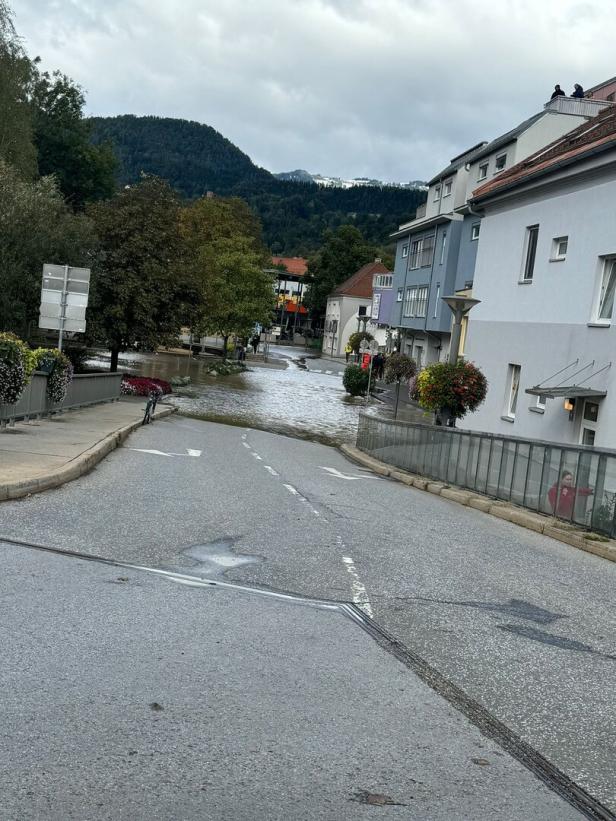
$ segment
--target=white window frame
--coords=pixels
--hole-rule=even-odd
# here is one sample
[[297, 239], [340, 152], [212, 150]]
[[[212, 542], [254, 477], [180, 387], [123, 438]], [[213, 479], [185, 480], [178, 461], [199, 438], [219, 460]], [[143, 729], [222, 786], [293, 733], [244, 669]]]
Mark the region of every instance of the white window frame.
[[505, 395], [505, 404], [503, 418], [512, 421], [516, 418], [517, 405], [519, 400], [520, 381], [521, 373], [521, 366], [514, 363], [509, 363], [508, 368]]
[[411, 242], [410, 251], [409, 269], [413, 270], [418, 269], [420, 266], [421, 257], [423, 248], [423, 238]]
[[434, 192], [434, 196], [433, 201], [436, 202], [440, 200], [441, 198], [441, 186], [439, 185], [435, 188]]
[[[593, 321], [597, 324], [605, 325], [607, 326], [611, 325], [614, 318], [614, 304], [616, 301], [614, 292], [616, 288], [616, 256], [608, 256], [602, 258], [602, 263], [600, 267], [600, 274], [598, 281], [597, 293], [595, 299], [594, 316]], [[612, 281], [611, 300], [611, 310], [608, 316], [601, 316], [601, 312], [605, 312], [605, 305], [607, 293], [607, 287]]]
[[449, 180], [444, 183], [443, 192], [443, 198], [450, 196], [452, 193], [453, 180]]
[[425, 318], [427, 315], [429, 288], [428, 284], [417, 288], [417, 296], [415, 310], [415, 316], [419, 318]]
[[402, 258], [406, 258], [408, 256], [408, 252], [409, 248], [408, 244], [402, 246], [402, 252], [401, 254]]
[[476, 222], [478, 223], [474, 223], [471, 227], [471, 238], [470, 236], [471, 241], [478, 241], [480, 232], [480, 222]]
[[416, 289], [408, 285], [404, 296], [402, 316], [407, 318], [412, 316], [412, 304], [414, 296]]
[[434, 310], [433, 318], [436, 318], [438, 310], [440, 293], [440, 282], [437, 282], [436, 287], [436, 294]]
[[547, 397], [544, 395], [537, 395], [536, 399], [536, 403], [535, 407], [539, 410], [544, 411], [546, 408]]
[[481, 181], [486, 179], [488, 175], [489, 163], [483, 163], [478, 166], [478, 174], [477, 181]]
[[421, 254], [420, 267], [429, 267], [432, 265], [435, 247], [436, 234], [432, 234], [422, 239]]
[[[552, 248], [550, 260], [552, 262], [565, 260], [568, 249], [568, 236], [553, 237], [552, 244]], [[566, 245], [564, 251], [562, 249], [562, 244]]]
[[397, 293], [397, 297], [396, 301], [399, 302], [403, 302], [403, 300], [404, 288], [398, 288]]
[[443, 266], [444, 260], [446, 247], [447, 235], [447, 231], [443, 231], [442, 235], [441, 248], [440, 260], [439, 264]]
[[523, 259], [519, 282], [524, 284], [533, 283], [534, 271], [537, 254], [539, 231], [539, 224], [526, 226]]
[[[507, 153], [505, 153], [500, 155], [496, 156], [495, 161], [495, 167], [494, 174], [498, 174], [505, 169], [507, 160]], [[499, 168], [499, 162], [503, 161], [502, 162]]]

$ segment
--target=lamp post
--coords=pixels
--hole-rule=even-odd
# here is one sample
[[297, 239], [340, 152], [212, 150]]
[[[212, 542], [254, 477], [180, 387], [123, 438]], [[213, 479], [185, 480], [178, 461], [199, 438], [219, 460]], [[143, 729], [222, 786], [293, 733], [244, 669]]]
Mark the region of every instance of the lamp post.
[[476, 304], [480, 303], [480, 300], [469, 297], [459, 296], [446, 296], [441, 298], [450, 308], [454, 316], [454, 322], [451, 335], [449, 358], [449, 362], [455, 364], [458, 360], [461, 337], [461, 332], [462, 320]]

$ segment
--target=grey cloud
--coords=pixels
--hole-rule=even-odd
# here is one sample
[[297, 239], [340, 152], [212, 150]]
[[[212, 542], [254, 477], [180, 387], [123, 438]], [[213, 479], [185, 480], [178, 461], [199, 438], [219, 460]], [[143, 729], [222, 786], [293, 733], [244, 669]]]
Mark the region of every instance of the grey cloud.
[[132, 113], [184, 117], [211, 124], [263, 166], [275, 171], [301, 167], [324, 173], [401, 180], [430, 177], [453, 156], [480, 140], [495, 137], [540, 109], [557, 81], [567, 90], [575, 81], [589, 86], [614, 74], [611, 49], [616, 27], [608, 0], [580, 4], [579, 0], [545, 0], [540, 4], [522, 0], [494, 3], [484, 0], [269, 0], [263, 2], [203, 0], [74, 0], [63, 2], [20, 0], [15, 21], [32, 54], [41, 54], [46, 68], [61, 68], [87, 89], [89, 111], [98, 114]]

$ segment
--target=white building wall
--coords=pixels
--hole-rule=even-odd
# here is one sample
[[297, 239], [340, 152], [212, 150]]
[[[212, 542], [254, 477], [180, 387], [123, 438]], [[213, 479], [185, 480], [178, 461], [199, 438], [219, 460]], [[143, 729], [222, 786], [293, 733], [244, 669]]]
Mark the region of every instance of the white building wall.
[[[544, 414], [528, 410], [537, 400], [523, 391], [547, 380], [551, 385], [576, 383], [582, 376], [566, 381], [569, 374], [595, 360], [583, 375], [590, 375], [614, 360], [614, 365], [583, 385], [607, 391], [607, 396], [601, 400], [595, 446], [616, 448], [616, 312], [611, 326], [595, 327], [593, 321], [604, 256], [616, 255], [616, 223], [613, 204], [616, 200], [616, 171], [604, 169], [601, 178], [594, 176], [590, 164], [584, 177], [562, 179], [557, 188], [525, 194], [505, 210], [504, 206], [489, 208], [482, 222], [473, 293], [482, 302], [471, 311], [465, 357], [479, 365], [489, 381], [488, 398], [482, 407], [463, 421], [462, 427], [518, 436], [573, 443], [579, 442], [581, 402], [577, 402], [575, 417], [571, 422], [561, 399], [548, 400]], [[503, 419], [506, 406], [508, 363], [521, 365], [520, 393], [514, 422]], [[540, 225], [532, 284], [521, 283], [527, 226]], [[568, 236], [568, 250], [564, 261], [551, 261], [553, 238]], [[548, 379], [578, 358], [579, 364], [560, 377]]]
[[368, 317], [372, 300], [342, 295], [328, 298], [325, 321], [325, 329], [329, 328], [331, 320], [338, 320], [337, 332], [333, 334], [327, 330], [324, 332], [323, 353], [336, 357], [344, 355], [344, 349], [351, 335], [358, 330], [358, 322], [357, 315], [360, 307], [365, 307]]

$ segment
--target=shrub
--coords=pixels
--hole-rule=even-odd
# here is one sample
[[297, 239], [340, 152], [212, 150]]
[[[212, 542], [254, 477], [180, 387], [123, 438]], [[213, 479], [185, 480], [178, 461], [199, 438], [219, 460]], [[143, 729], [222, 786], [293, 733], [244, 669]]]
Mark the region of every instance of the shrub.
[[359, 331], [352, 334], [349, 338], [349, 342], [355, 354], [359, 353], [359, 349], [362, 341], [365, 340], [369, 342], [374, 339], [373, 335], [365, 331]]
[[363, 369], [357, 365], [349, 365], [345, 370], [343, 376], [343, 385], [348, 394], [354, 396], [365, 395], [368, 387], [368, 371]]
[[421, 406], [429, 411], [438, 412], [446, 408], [454, 418], [461, 418], [469, 411], [475, 410], [485, 399], [487, 392], [487, 381], [484, 375], [474, 364], [460, 361], [456, 363], [433, 363], [422, 370], [417, 377], [415, 389]]
[[23, 341], [11, 333], [0, 333], [0, 404], [14, 404], [20, 397], [28, 380], [27, 365], [29, 350]]
[[169, 382], [161, 379], [150, 377], [140, 377], [124, 374], [121, 385], [121, 391], [122, 395], [142, 396], [148, 397], [153, 392], [159, 396], [172, 393], [172, 388]]
[[386, 359], [384, 371], [384, 378], [387, 383], [410, 380], [417, 374], [417, 365], [415, 360], [405, 354], [397, 353], [393, 353]]

